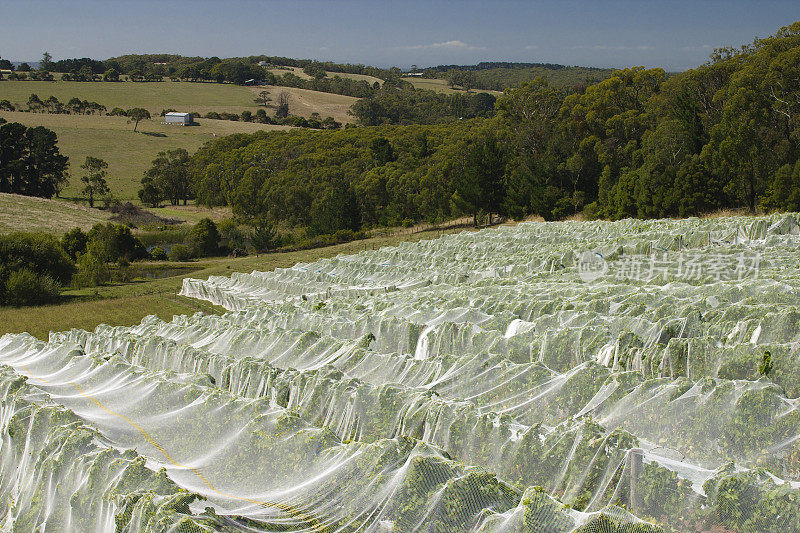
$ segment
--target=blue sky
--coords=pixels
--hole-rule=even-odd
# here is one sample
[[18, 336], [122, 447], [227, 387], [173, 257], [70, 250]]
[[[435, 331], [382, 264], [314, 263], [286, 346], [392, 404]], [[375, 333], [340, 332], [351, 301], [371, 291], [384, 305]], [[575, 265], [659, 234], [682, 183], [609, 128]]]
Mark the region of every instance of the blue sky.
[[714, 47], [742, 44], [773, 33], [780, 27], [800, 19], [800, 2], [690, 1], [552, 1], [546, 2], [511, 0], [457, 1], [304, 0], [288, 1], [192, 0], [131, 1], [33, 0], [0, 0], [0, 56], [13, 60], [38, 60], [46, 49], [57, 59], [86, 56], [102, 59], [127, 53], [166, 52], [192, 55], [224, 57], [263, 54], [390, 66], [465, 64], [484, 60], [546, 62], [574, 65], [621, 67], [634, 65], [657, 66], [680, 71], [703, 63]]

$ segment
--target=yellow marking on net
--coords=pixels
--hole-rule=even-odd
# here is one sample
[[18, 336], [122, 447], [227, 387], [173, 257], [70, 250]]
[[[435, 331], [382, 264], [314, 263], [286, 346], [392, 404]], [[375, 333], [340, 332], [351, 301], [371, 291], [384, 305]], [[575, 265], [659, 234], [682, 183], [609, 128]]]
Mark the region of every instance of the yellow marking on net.
[[[324, 531], [315, 517], [288, 505], [277, 502], [264, 501], [230, 494], [220, 491], [196, 468], [187, 466], [177, 461], [143, 428], [129, 418], [108, 408], [97, 399], [84, 391], [76, 382], [66, 382], [77, 390], [79, 394], [92, 402], [104, 411], [125, 421], [134, 428], [174, 466], [193, 472], [211, 491], [221, 496], [270, 508], [277, 508], [311, 524], [314, 531]], [[33, 374], [25, 364], [19, 365], [32, 377], [44, 383], [50, 382]]]

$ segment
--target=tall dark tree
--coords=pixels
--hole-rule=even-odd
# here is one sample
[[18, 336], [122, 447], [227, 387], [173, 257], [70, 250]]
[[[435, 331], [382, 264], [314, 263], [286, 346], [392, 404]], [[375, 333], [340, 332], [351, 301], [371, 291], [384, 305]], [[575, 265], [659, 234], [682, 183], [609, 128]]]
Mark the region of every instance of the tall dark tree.
[[14, 122], [0, 125], [0, 192], [11, 193], [19, 193], [25, 169], [25, 134], [27, 129], [24, 125]]
[[57, 144], [57, 137], [55, 132], [40, 126], [33, 128], [28, 128], [26, 132], [27, 155], [26, 162], [26, 187], [22, 194], [49, 198], [55, 195], [63, 186], [67, 179], [68, 158], [60, 153]]
[[5, 192], [50, 198], [62, 188], [67, 179], [68, 158], [60, 153], [57, 144], [57, 137], [54, 132], [41, 126], [32, 128], [16, 123], [0, 124], [0, 192]]
[[477, 217], [479, 210], [488, 213], [490, 224], [492, 212], [502, 214], [504, 210], [505, 188], [504, 179], [507, 156], [498, 138], [491, 129], [485, 129], [468, 141], [462, 152], [463, 164], [463, 171], [456, 181], [454, 199], [462, 208], [472, 213], [473, 217], [473, 223], [477, 226], [478, 222]]
[[52, 60], [52, 55], [46, 51], [42, 54], [42, 58], [40, 62], [39, 68], [41, 71], [50, 72], [53, 68], [54, 64]]

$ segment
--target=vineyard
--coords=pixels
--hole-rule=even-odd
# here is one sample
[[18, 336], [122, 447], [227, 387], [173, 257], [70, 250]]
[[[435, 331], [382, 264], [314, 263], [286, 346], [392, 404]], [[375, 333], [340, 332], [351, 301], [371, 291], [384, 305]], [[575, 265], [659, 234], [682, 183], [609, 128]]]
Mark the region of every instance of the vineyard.
[[47, 343], [25, 334], [0, 337], [0, 531], [462, 531], [550, 533], [763, 532], [800, 531], [800, 226], [795, 215], [678, 220], [528, 223], [453, 235], [263, 272], [185, 281], [181, 294], [225, 306], [227, 314], [146, 318], [138, 326], [52, 333]]

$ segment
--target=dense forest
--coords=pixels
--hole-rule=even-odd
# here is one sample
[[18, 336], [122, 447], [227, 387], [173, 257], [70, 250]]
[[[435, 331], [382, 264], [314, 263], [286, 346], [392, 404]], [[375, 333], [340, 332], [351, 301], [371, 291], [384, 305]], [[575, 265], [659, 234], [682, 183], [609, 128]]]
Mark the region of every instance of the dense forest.
[[[800, 210], [800, 171], [797, 122], [800, 111], [800, 78], [796, 75], [800, 53], [800, 23], [795, 23], [772, 36], [741, 47], [717, 49], [705, 65], [668, 78], [662, 69], [631, 68], [614, 72], [612, 76], [578, 91], [560, 88], [541, 78], [509, 90], [495, 101], [496, 115], [442, 125], [361, 127], [338, 132], [261, 133], [235, 136], [210, 142], [192, 158], [197, 199], [207, 205], [231, 205], [238, 216], [249, 217], [265, 214], [273, 220], [306, 226], [319, 233], [410, 220], [435, 220], [466, 214], [492, 213], [514, 217], [536, 214], [555, 220], [583, 211], [587, 216], [605, 218], [687, 216], [724, 208]], [[381, 102], [377, 97], [363, 101], [367, 106]]]
[[482, 62], [475, 65], [444, 65], [423, 69], [425, 77], [446, 79], [451, 85], [474, 89], [503, 91], [508, 88], [515, 87], [540, 77], [546, 78], [551, 86], [569, 88], [578, 85], [588, 85], [609, 77], [614, 69], [572, 66], [543, 63]]

